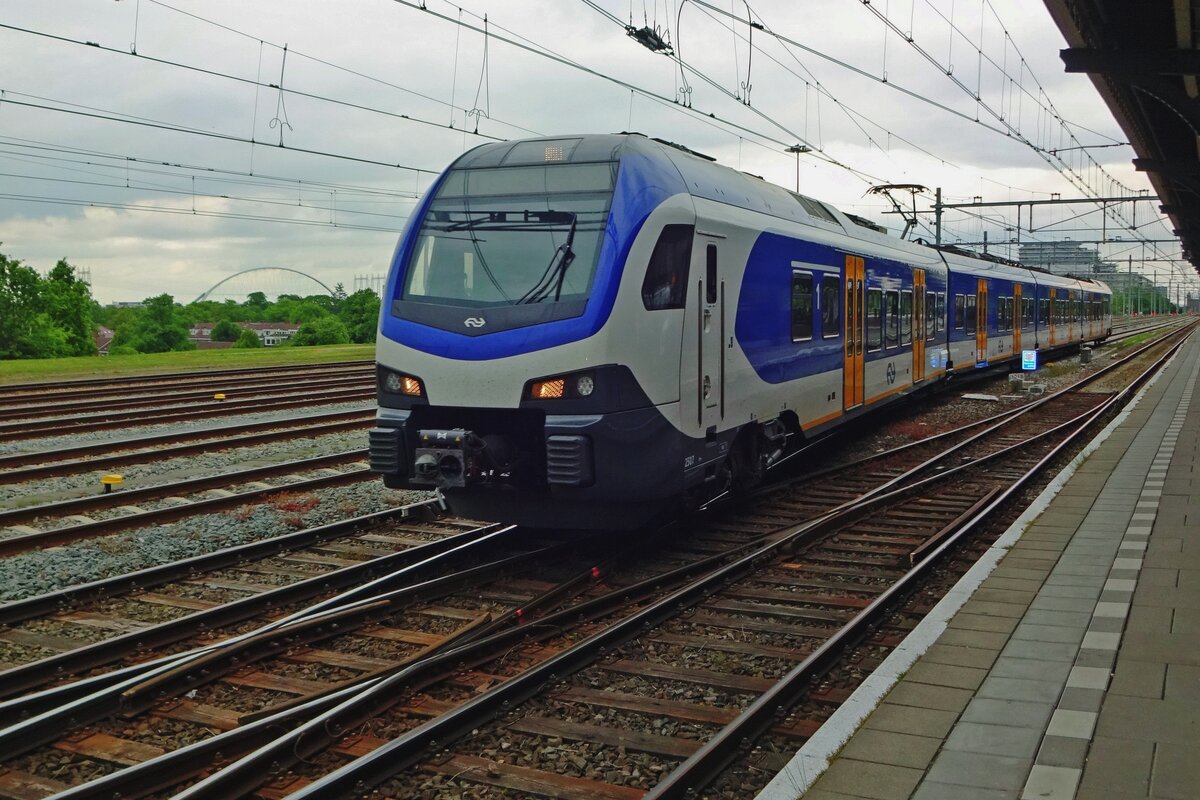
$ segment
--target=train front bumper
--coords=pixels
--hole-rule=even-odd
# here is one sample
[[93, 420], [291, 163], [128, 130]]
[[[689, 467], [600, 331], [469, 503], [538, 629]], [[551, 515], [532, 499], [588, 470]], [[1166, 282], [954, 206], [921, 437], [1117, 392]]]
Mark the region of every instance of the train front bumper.
[[628, 527], [640, 524], [681, 497], [684, 490], [683, 454], [688, 442], [657, 406], [603, 414], [554, 415], [528, 409], [483, 409], [419, 406], [409, 410], [379, 408], [376, 427], [369, 432], [370, 467], [392, 488], [441, 490], [454, 511], [501, 521], [581, 527]]

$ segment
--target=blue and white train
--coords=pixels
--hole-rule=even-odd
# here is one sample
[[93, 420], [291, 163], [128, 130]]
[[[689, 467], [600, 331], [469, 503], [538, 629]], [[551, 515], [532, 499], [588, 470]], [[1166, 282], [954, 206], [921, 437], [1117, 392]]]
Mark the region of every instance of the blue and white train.
[[462, 155], [425, 194], [397, 246], [383, 300], [377, 349], [379, 392], [378, 424], [370, 433], [370, 464], [389, 487], [440, 488], [455, 512], [490, 519], [583, 527], [635, 526], [663, 511], [699, 503], [732, 487], [752, 485], [794, 443], [961, 372], [1011, 362], [1025, 350], [1053, 350], [1103, 338], [1111, 332], [1110, 290], [1102, 283], [1056, 275], [897, 239], [871, 223], [668, 143], [626, 133], [485, 144]]

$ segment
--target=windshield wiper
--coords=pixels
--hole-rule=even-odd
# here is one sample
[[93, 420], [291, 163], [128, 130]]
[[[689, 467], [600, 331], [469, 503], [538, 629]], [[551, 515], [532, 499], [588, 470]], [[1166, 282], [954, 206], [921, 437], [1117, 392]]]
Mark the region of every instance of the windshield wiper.
[[573, 239], [576, 231], [576, 220], [575, 215], [571, 214], [570, 227], [565, 242], [556, 249], [541, 277], [535, 285], [518, 300], [516, 304], [537, 303], [545, 299], [553, 288], [555, 303], [560, 299], [566, 272], [575, 258], [572, 248]]
[[[576, 218], [575, 213], [551, 210], [543, 211], [503, 211], [471, 210], [459, 212], [433, 212], [435, 221], [447, 223], [444, 232], [451, 232], [474, 229], [486, 226], [491, 230], [550, 230], [569, 224], [574, 225]], [[452, 214], [465, 214], [467, 219], [454, 221], [450, 218]]]

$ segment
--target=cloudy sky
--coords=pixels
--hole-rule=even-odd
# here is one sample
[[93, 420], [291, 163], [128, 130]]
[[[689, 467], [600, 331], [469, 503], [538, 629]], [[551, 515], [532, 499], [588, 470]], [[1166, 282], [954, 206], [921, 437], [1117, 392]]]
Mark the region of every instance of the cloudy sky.
[[[199, 0], [0, 0], [0, 252], [45, 270], [61, 257], [90, 269], [95, 296], [102, 301], [134, 300], [166, 290], [185, 302], [241, 269], [284, 266], [354, 289], [356, 277], [383, 274], [413, 200], [452, 159], [476, 144], [524, 136], [633, 130], [684, 144], [737, 168], [794, 188], [797, 162], [784, 148], [801, 142], [813, 149], [799, 159], [801, 191], [898, 229], [901, 223], [868, 187], [884, 182], [942, 187], [948, 203], [1079, 196], [1069, 179], [1048, 164], [1046, 150], [1086, 145], [1095, 149], [1060, 152], [1082, 180], [1105, 194], [1151, 188], [1129, 163], [1132, 153], [1123, 136], [1087, 78], [1064, 73], [1057, 51], [1065, 45], [1040, 1], [1029, 0], [759, 0], [755, 3], [681, 0], [462, 0], [461, 6], [438, 1], [346, 0], [342, 2]], [[1038, 211], [1027, 239], [1100, 239], [1101, 215], [1090, 207]], [[1013, 239], [1013, 211], [947, 215], [947, 240]], [[639, 44], [623, 30], [631, 21], [668, 39], [686, 66]], [[309, 290], [261, 272], [261, 288], [248, 277], [226, 284], [227, 290]], [[1136, 220], [1142, 236], [1169, 239], [1169, 225], [1152, 223], [1154, 204], [1140, 203]], [[1104, 245], [1113, 260], [1142, 259], [1141, 245]], [[1179, 248], [1162, 243], [1157, 254], [1172, 257]], [[1132, 223], [1132, 203], [1119, 210]], [[1157, 264], [1165, 282], [1169, 261]]]

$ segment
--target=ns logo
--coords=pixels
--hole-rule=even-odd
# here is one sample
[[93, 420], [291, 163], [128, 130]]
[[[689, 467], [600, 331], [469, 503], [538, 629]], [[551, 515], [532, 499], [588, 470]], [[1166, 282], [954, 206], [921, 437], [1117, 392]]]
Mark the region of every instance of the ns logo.
[[486, 320], [481, 317], [469, 317], [464, 320], [464, 326], [472, 328], [481, 328], [486, 324]]

